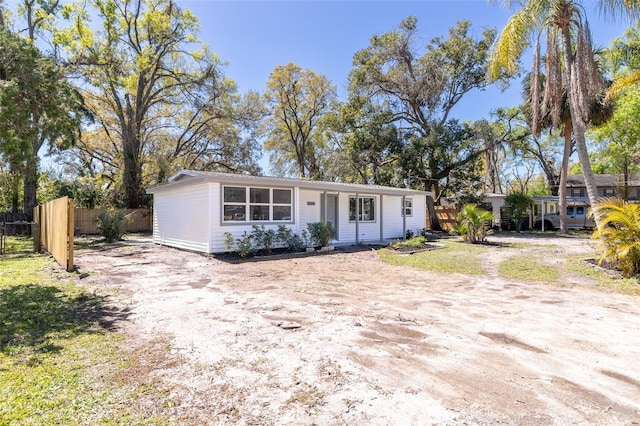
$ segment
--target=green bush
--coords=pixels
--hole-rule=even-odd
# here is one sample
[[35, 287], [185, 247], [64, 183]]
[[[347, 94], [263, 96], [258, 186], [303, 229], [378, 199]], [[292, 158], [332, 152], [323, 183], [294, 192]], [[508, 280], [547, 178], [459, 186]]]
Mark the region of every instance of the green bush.
[[252, 235], [254, 239], [256, 246], [260, 249], [264, 250], [267, 254], [271, 253], [277, 241], [277, 236], [275, 231], [271, 229], [266, 229], [264, 225], [253, 225], [252, 228], [253, 230]]
[[223, 234], [225, 238], [225, 248], [230, 251], [235, 251], [241, 258], [245, 258], [252, 254], [254, 250], [252, 242], [253, 235], [249, 234], [245, 231], [241, 237], [242, 238], [235, 239], [231, 233], [227, 232]]
[[327, 246], [331, 240], [335, 235], [335, 230], [330, 223], [318, 222], [308, 223], [307, 228], [309, 232], [309, 236], [312, 244], [320, 246]]
[[527, 211], [533, 204], [533, 199], [529, 196], [521, 192], [513, 192], [505, 197], [504, 206], [510, 217], [515, 228], [516, 232], [520, 232], [523, 221], [527, 216]]
[[289, 251], [294, 252], [298, 252], [303, 251], [306, 247], [306, 243], [304, 239], [299, 235], [294, 233], [290, 228], [285, 225], [278, 225], [277, 236], [277, 240], [283, 244]]
[[130, 220], [130, 216], [125, 214], [124, 210], [107, 210], [101, 213], [100, 213], [97, 219], [100, 235], [104, 238], [107, 243], [110, 243], [121, 240], [125, 232], [125, 224]]

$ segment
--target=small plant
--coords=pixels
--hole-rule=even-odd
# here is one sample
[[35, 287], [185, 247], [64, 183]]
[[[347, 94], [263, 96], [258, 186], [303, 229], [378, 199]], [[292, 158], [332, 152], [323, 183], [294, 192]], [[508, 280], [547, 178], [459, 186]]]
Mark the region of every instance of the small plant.
[[411, 240], [414, 236], [414, 232], [412, 230], [408, 229], [405, 232], [405, 239], [407, 240]]
[[312, 243], [309, 233], [307, 230], [303, 230], [300, 236], [302, 241], [305, 248], [307, 247], [311, 247]]
[[278, 241], [282, 243], [286, 247], [288, 251], [295, 252], [305, 251], [304, 250], [306, 246], [305, 242], [301, 236], [297, 234], [293, 233], [291, 229], [285, 225], [280, 224], [278, 228], [276, 236]]
[[452, 228], [449, 232], [451, 235], [464, 236], [467, 234], [467, 226], [463, 224], [459, 223], [452, 224]]
[[308, 223], [307, 227], [311, 241], [315, 245], [323, 246], [327, 246], [331, 240], [335, 235], [335, 230], [330, 223], [318, 222]]
[[230, 232], [225, 232], [223, 235], [225, 240], [224, 243], [225, 248], [229, 251], [235, 251], [236, 247], [236, 241], [233, 236]]
[[402, 241], [398, 241], [390, 243], [390, 247], [394, 249], [398, 249], [404, 247], [420, 248], [427, 244], [427, 238], [420, 236]]
[[249, 234], [245, 231], [241, 238], [235, 239], [231, 233], [227, 232], [223, 233], [225, 240], [224, 244], [226, 249], [230, 251], [235, 251], [241, 258], [245, 258], [249, 256], [253, 251], [252, 241], [253, 235]]
[[428, 238], [429, 233], [429, 229], [427, 228], [421, 228], [419, 231], [419, 235], [425, 238]]
[[277, 241], [277, 236], [275, 231], [271, 229], [267, 229], [262, 225], [253, 225], [252, 227], [253, 231], [252, 235], [254, 239], [256, 246], [260, 249], [264, 250], [268, 254], [270, 254]]
[[251, 240], [253, 236], [245, 231], [241, 238], [237, 239], [237, 250], [238, 254], [241, 258], [245, 258], [249, 256], [253, 251], [252, 243]]
[[458, 230], [462, 231], [464, 226], [466, 232], [465, 237], [466, 241], [470, 243], [476, 243], [485, 241], [487, 230], [487, 222], [491, 222], [494, 218], [493, 214], [483, 210], [472, 204], [464, 205], [457, 218], [458, 226]]
[[106, 210], [97, 217], [98, 227], [101, 236], [104, 238], [105, 242], [110, 243], [121, 240], [125, 232], [125, 224], [130, 220], [130, 216], [125, 214], [124, 210]]

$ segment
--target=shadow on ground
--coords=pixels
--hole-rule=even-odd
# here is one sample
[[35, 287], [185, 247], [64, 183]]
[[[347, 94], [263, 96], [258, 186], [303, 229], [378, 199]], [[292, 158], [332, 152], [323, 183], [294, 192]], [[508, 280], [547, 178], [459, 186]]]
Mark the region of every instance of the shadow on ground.
[[85, 333], [97, 333], [116, 330], [118, 322], [126, 320], [129, 314], [127, 310], [119, 309], [109, 304], [106, 297], [84, 293], [71, 296], [54, 286], [43, 286], [32, 284], [10, 286], [0, 290], [0, 352], [10, 354], [22, 348], [38, 353], [57, 352], [63, 348], [53, 343], [61, 338], [66, 338]]

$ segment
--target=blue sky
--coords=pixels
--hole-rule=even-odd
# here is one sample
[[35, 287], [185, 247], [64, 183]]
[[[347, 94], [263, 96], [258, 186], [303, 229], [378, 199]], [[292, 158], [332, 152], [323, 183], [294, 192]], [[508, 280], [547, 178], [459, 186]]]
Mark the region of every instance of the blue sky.
[[[418, 47], [424, 46], [435, 36], [446, 36], [447, 32], [457, 21], [465, 19], [472, 22], [472, 29], [479, 37], [484, 27], [502, 28], [511, 14], [498, 2], [490, 3], [486, 0], [446, 1], [427, 0], [405, 1], [355, 1], [327, 0], [303, 1], [299, 0], [279, 1], [244, 1], [178, 0], [178, 4], [191, 10], [199, 17], [201, 24], [201, 39], [228, 64], [225, 75], [237, 82], [239, 91], [263, 91], [270, 73], [276, 66], [291, 62], [325, 75], [336, 85], [341, 98], [346, 97], [348, 77], [354, 53], [368, 46], [370, 36], [395, 29], [402, 20], [411, 15], [418, 17]], [[489, 116], [490, 111], [500, 106], [514, 106], [520, 102], [519, 81], [513, 81], [512, 88], [503, 93], [496, 87], [468, 95], [454, 111], [453, 117], [462, 120], [475, 120]], [[596, 8], [596, 1], [583, 1], [592, 30], [595, 46], [607, 47], [613, 38], [620, 36], [627, 27], [626, 23], [613, 23], [601, 17]]]

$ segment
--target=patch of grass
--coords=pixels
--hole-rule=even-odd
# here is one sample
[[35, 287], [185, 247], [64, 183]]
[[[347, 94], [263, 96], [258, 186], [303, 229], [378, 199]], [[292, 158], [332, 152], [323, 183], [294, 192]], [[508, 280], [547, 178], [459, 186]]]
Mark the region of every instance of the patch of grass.
[[459, 273], [469, 275], [481, 275], [485, 272], [481, 265], [481, 256], [487, 253], [488, 249], [484, 246], [452, 241], [442, 241], [438, 243], [445, 248], [416, 253], [412, 255], [406, 255], [395, 253], [385, 249], [380, 249], [376, 252], [382, 260], [390, 264], [408, 266], [439, 272], [448, 273]]
[[6, 236], [4, 242], [3, 254], [9, 255], [19, 253], [33, 253], [33, 238], [24, 236]]
[[414, 237], [410, 239], [402, 241], [402, 240], [395, 242], [390, 243], [390, 247], [394, 248], [405, 247], [412, 247], [419, 248], [423, 246], [423, 245], [427, 243], [427, 239], [426, 238], [422, 236], [417, 236], [419, 237]]
[[552, 267], [544, 264], [535, 260], [531, 254], [525, 255], [516, 255], [508, 258], [500, 263], [498, 269], [500, 277], [507, 279], [513, 279], [526, 281], [555, 282], [559, 280], [559, 272]]
[[[126, 313], [111, 306], [105, 297], [89, 293], [68, 278], [68, 274], [56, 268], [47, 255], [0, 257], [0, 424], [169, 424], [165, 416], [141, 412], [140, 404], [136, 404], [138, 389], [143, 388], [133, 381], [125, 382], [123, 378], [127, 376], [123, 359], [130, 359], [136, 356], [123, 348], [124, 336], [115, 330], [116, 323], [126, 319]], [[157, 391], [148, 388], [147, 395]]]
[[623, 278], [620, 276], [613, 275], [599, 268], [596, 268], [589, 264], [581, 261], [582, 257], [578, 256], [573, 256], [568, 259], [567, 266], [567, 270], [584, 277], [592, 278], [600, 288], [618, 293], [630, 295], [640, 296], [640, 283], [637, 278]]

